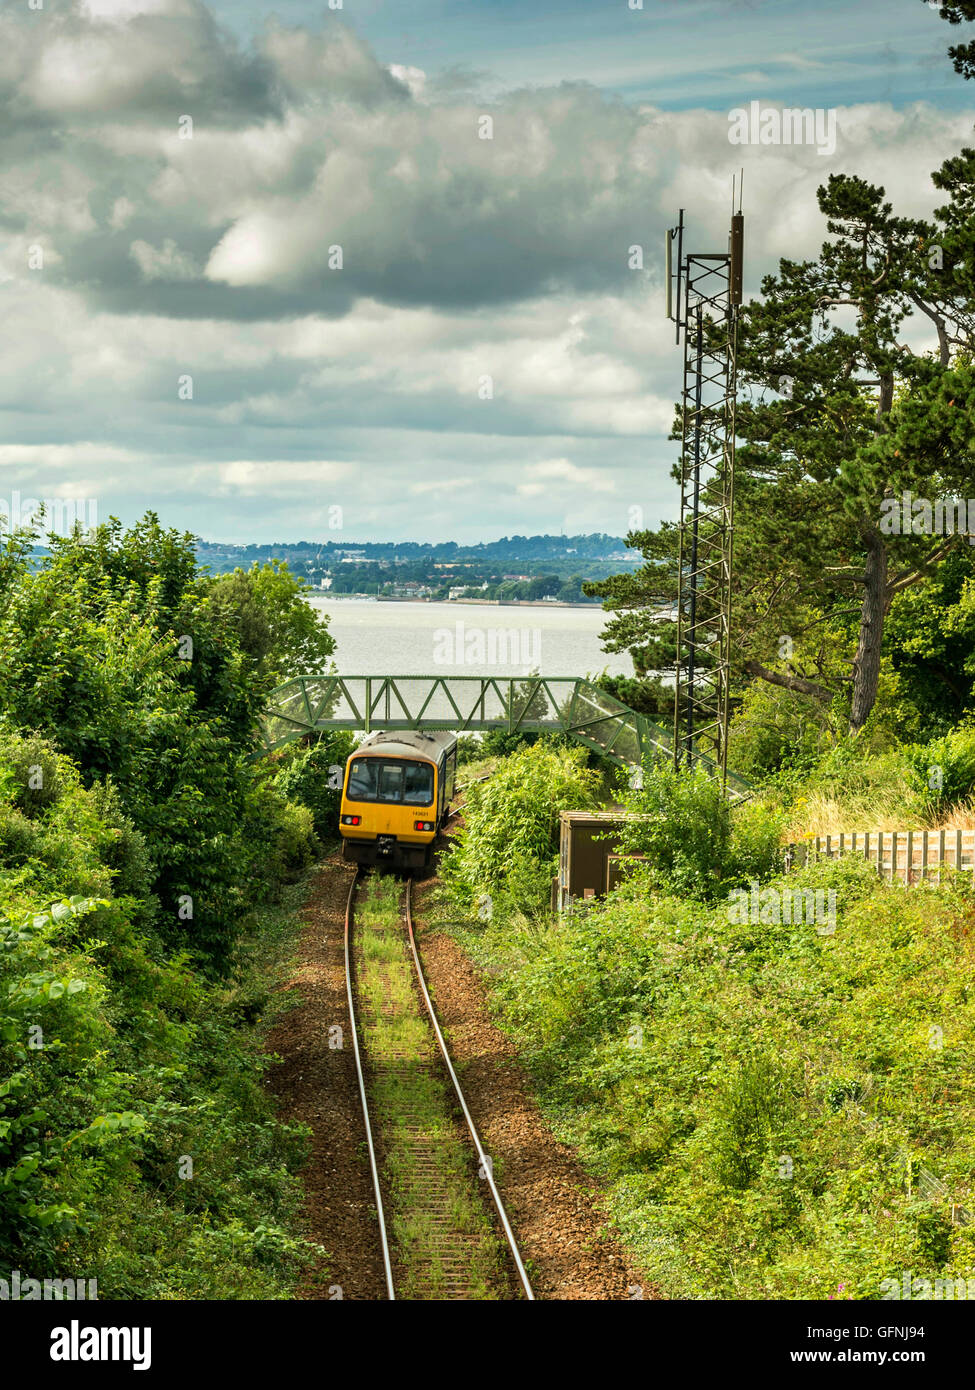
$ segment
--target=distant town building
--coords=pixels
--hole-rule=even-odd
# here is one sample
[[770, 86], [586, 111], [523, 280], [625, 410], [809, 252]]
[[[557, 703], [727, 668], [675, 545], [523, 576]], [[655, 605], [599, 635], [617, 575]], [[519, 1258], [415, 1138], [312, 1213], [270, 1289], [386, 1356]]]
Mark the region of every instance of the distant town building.
[[401, 583], [391, 583], [383, 586], [384, 591], [392, 597], [405, 598], [422, 598], [430, 595], [432, 591], [430, 586], [424, 585], [416, 581], [405, 581]]
[[489, 586], [485, 580], [479, 585], [471, 584], [459, 585], [450, 587], [448, 591], [448, 601], [455, 601], [463, 595], [473, 591], [477, 592], [486, 590]]

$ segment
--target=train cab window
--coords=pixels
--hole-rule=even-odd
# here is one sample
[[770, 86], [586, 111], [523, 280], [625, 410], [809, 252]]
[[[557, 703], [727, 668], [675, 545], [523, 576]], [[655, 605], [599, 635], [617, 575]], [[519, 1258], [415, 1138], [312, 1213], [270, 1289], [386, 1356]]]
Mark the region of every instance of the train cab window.
[[375, 800], [377, 796], [377, 790], [379, 766], [375, 760], [364, 759], [353, 763], [349, 774], [347, 795], [350, 800]]
[[383, 763], [381, 770], [379, 784], [379, 800], [386, 802], [399, 802], [403, 800], [403, 768], [401, 764], [389, 763]]
[[405, 785], [404, 800], [407, 804], [423, 806], [430, 805], [433, 800], [433, 770], [430, 765], [421, 763], [408, 763], [405, 767]]

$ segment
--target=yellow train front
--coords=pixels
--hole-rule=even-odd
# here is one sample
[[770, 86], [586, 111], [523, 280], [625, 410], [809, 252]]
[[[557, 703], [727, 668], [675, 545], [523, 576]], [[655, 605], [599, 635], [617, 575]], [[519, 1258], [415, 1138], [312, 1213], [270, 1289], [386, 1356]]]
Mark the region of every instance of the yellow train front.
[[344, 843], [343, 854], [347, 860], [366, 865], [384, 864], [392, 868], [426, 868], [431, 864], [434, 838], [448, 816], [456, 775], [457, 741], [455, 734], [420, 731], [399, 730], [372, 734], [353, 753], [346, 763], [339, 826]]

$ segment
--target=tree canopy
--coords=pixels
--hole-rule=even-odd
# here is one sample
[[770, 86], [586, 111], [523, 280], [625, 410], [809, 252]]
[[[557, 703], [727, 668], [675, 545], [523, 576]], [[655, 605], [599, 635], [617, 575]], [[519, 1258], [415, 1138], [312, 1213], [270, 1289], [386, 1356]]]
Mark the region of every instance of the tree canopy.
[[[833, 175], [816, 193], [827, 236], [816, 260], [785, 260], [762, 282], [760, 297], [742, 309], [739, 324], [733, 623], [734, 678], [739, 689], [754, 679], [842, 708], [851, 733], [863, 729], [878, 699], [887, 621], [897, 597], [916, 586], [939, 585], [939, 568], [967, 546], [966, 523], [946, 502], [968, 499], [975, 470], [975, 153], [966, 147], [931, 176], [944, 201], [928, 220], [897, 215], [881, 187], [855, 176]], [[669, 523], [627, 537], [646, 559], [641, 570], [587, 586], [613, 615], [604, 631], [607, 651], [631, 651], [637, 675], [674, 669], [676, 635], [677, 527]], [[972, 679], [962, 671], [954, 703], [967, 709]]]

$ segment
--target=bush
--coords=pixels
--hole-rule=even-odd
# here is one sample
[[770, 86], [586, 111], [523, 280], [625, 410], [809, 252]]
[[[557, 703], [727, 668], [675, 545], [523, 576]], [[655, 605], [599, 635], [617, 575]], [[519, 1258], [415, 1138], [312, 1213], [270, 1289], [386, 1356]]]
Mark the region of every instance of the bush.
[[[0, 893], [0, 903], [19, 901], [19, 894], [28, 889], [41, 898], [52, 897], [69, 887], [81, 895], [100, 896], [110, 891], [144, 897], [151, 911], [150, 888], [155, 873], [143, 839], [123, 814], [113, 787], [99, 783], [85, 789], [76, 765], [37, 735], [19, 736], [8, 728], [0, 738], [0, 865], [11, 894]], [[27, 788], [28, 768], [41, 768], [37, 789]], [[35, 789], [42, 799], [34, 801]]]
[[254, 788], [249, 798], [246, 829], [260, 832], [264, 841], [261, 850], [256, 855], [252, 873], [262, 885], [265, 899], [272, 899], [280, 883], [292, 882], [312, 863], [319, 846], [315, 835], [313, 815], [308, 807], [286, 800], [274, 785]]
[[312, 814], [315, 832], [325, 841], [337, 838], [344, 766], [356, 746], [352, 733], [333, 731], [310, 744], [292, 744], [278, 759], [274, 776], [274, 785], [283, 796], [308, 808]]
[[761, 681], [755, 681], [746, 688], [741, 705], [729, 728], [728, 767], [750, 780], [760, 780], [768, 775], [790, 769], [809, 772], [833, 740], [828, 711], [815, 699], [771, 686]]
[[[11, 800], [17, 789], [9, 775], [0, 789], [0, 1240], [0, 1275], [16, 1267], [27, 1273], [97, 1278], [101, 1297], [282, 1297], [291, 1289], [299, 1266], [315, 1251], [291, 1234], [298, 1190], [294, 1175], [305, 1151], [302, 1133], [277, 1124], [260, 1086], [265, 1060], [240, 1025], [236, 991], [205, 984], [180, 955], [166, 959], [158, 939], [145, 929], [152, 910], [134, 898], [112, 896], [121, 880], [146, 882], [145, 846], [119, 816], [111, 787], [85, 788], [70, 761], [57, 754], [57, 794], [36, 818], [28, 818]], [[310, 811], [284, 802], [270, 788], [262, 828], [268, 864], [293, 874], [306, 859], [312, 832]], [[15, 763], [37, 753], [32, 740], [9, 736], [4, 747]], [[180, 1169], [186, 1155], [193, 1159], [192, 1182]], [[70, 891], [77, 882], [86, 884], [86, 897]], [[193, 922], [183, 925], [191, 945]]]
[[784, 815], [760, 802], [745, 802], [732, 808], [732, 826], [728, 860], [725, 871], [725, 885], [733, 878], [742, 883], [770, 878], [781, 872], [784, 860]]
[[934, 818], [945, 813], [953, 806], [975, 795], [975, 727], [965, 725], [925, 745], [906, 748], [904, 755], [911, 774], [922, 814]]
[[296, 1235], [299, 1189], [294, 1175], [307, 1149], [304, 1131], [277, 1123], [262, 1084], [267, 1063], [255, 1028], [274, 966], [272, 913], [262, 909], [262, 941], [243, 955], [239, 935], [256, 902], [272, 900], [308, 864], [315, 847], [312, 812], [267, 785], [266, 765], [254, 768], [255, 727], [272, 674], [315, 649], [323, 659], [332, 644], [288, 575], [254, 572], [207, 602], [216, 586], [197, 570], [192, 537], [163, 533], [152, 517], [125, 536], [114, 520], [91, 537], [55, 540], [50, 558], [32, 568], [29, 540], [15, 536], [0, 556], [0, 1077], [0, 1273], [97, 1278], [101, 1297], [278, 1298], [293, 1294], [300, 1265], [322, 1253]]
[[628, 812], [639, 819], [623, 821], [620, 836], [622, 853], [645, 856], [643, 871], [656, 888], [709, 902], [738, 882], [765, 877], [781, 869], [782, 818], [758, 804], [746, 804], [733, 810], [719, 784], [700, 763], [690, 769], [659, 762], [645, 766], [642, 788], [623, 792], [623, 802]]
[[36, 817], [57, 799], [62, 789], [61, 769], [63, 761], [51, 742], [38, 734], [21, 735], [8, 728], [0, 731], [0, 767], [9, 773], [13, 802], [26, 816]]
[[[577, 1142], [589, 1166], [610, 1184], [611, 1211], [641, 1266], [666, 1297], [709, 1299], [813, 1299], [830, 1297], [842, 1283], [850, 1297], [875, 1300], [903, 1269], [926, 1278], [975, 1277], [973, 1227], [949, 1224], [948, 1202], [967, 1205], [975, 1157], [975, 1109], [968, 1062], [975, 1044], [973, 899], [965, 887], [910, 889], [880, 883], [874, 868], [851, 856], [772, 880], [778, 893], [807, 890], [836, 893], [835, 932], [803, 920], [733, 921], [725, 903], [704, 904], [682, 896], [648, 896], [636, 880], [549, 930], [526, 933], [499, 919], [464, 936], [487, 971], [504, 1017], [564, 1136]], [[924, 1173], [947, 1189], [943, 1204], [918, 1188]]]
[[480, 761], [486, 756], [482, 739], [474, 735], [463, 735], [458, 737], [457, 744], [457, 755], [458, 767]]
[[[174, 947], [185, 944], [183, 904], [193, 899], [193, 942], [202, 966], [214, 973], [228, 969], [239, 921], [251, 902], [266, 891], [267, 867], [261, 860], [263, 833], [246, 811], [254, 774], [255, 729], [269, 688], [283, 672], [323, 668], [335, 643], [303, 595], [306, 587], [276, 563], [216, 579], [199, 570], [192, 536], [164, 530], [151, 512], [128, 532], [114, 518], [83, 540], [80, 535], [49, 538], [50, 554], [33, 569], [24, 550], [8, 545], [3, 564], [4, 605], [0, 611], [0, 713], [11, 727], [33, 731], [19, 763], [11, 768], [24, 814], [36, 817], [57, 800], [55, 747], [73, 759], [87, 788], [110, 780], [124, 821], [114, 867], [135, 883], [146, 870], [153, 874], [149, 898], [159, 902], [159, 929]], [[142, 836], [146, 854], [141, 854], [129, 831]], [[28, 774], [39, 765], [42, 776], [37, 788]]]
[[714, 895], [727, 857], [731, 831], [730, 808], [720, 786], [700, 764], [689, 770], [660, 762], [645, 765], [642, 787], [621, 794], [628, 813], [640, 819], [624, 822], [620, 839], [622, 852], [645, 856], [652, 883], [704, 899]]
[[586, 751], [542, 742], [524, 747], [504, 759], [490, 779], [470, 785], [464, 810], [464, 827], [451, 851], [441, 863], [441, 874], [458, 902], [470, 904], [476, 895], [486, 893], [499, 901], [507, 895], [520, 908], [537, 909], [548, 897], [548, 885], [555, 868], [561, 810], [596, 809], [600, 775], [588, 767]]

